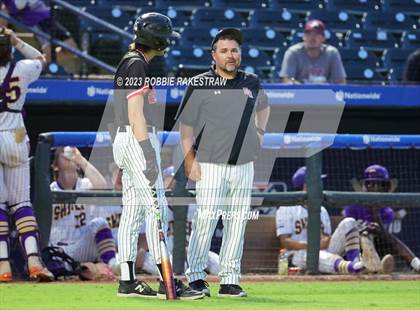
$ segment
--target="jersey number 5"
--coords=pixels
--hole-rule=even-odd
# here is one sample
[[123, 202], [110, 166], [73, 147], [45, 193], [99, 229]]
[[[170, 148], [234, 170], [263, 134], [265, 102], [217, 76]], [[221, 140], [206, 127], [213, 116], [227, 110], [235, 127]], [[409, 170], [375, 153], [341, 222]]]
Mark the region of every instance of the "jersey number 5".
[[7, 103], [11, 103], [12, 104], [14, 103], [20, 98], [21, 94], [21, 90], [19, 86], [19, 77], [14, 77], [10, 79], [8, 90], [6, 93]]

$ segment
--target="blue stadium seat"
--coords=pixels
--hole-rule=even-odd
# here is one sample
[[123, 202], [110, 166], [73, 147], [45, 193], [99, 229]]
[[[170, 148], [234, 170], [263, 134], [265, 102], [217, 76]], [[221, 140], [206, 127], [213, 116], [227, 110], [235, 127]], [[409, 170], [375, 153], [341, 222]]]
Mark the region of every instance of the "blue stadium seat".
[[268, 3], [267, 5], [268, 0], [255, 0], [257, 1], [251, 0], [212, 0], [211, 3], [212, 3], [212, 7], [219, 8], [233, 8], [239, 11], [247, 11], [256, 9], [261, 8], [268, 8]]
[[277, 10], [286, 9], [295, 12], [302, 12], [307, 13], [305, 12], [323, 8], [324, 2], [321, 0], [271, 0], [270, 3], [270, 8], [277, 9]]
[[269, 56], [263, 51], [259, 49], [252, 47], [243, 47], [241, 57], [242, 55], [242, 61], [243, 67], [247, 67], [247, 66], [262, 70], [270, 70], [271, 68], [271, 61]]
[[203, 71], [207, 70], [210, 66], [212, 60], [210, 51], [199, 48], [190, 48], [176, 47], [172, 47], [169, 51], [166, 57], [166, 63], [169, 68], [175, 71], [180, 69], [193, 70], [199, 70]]
[[420, 48], [420, 31], [409, 31], [405, 32], [402, 38], [402, 46], [403, 48], [412, 49]]
[[216, 35], [218, 30], [214, 27], [213, 29], [200, 27], [200, 28], [196, 27], [194, 28], [190, 27], [186, 27], [181, 34], [181, 40], [178, 41], [176, 45], [184, 47], [202, 47], [207, 49], [211, 49], [211, 44], [212, 38]]
[[[139, 9], [139, 5], [138, 1], [128, 0], [94, 0], [96, 1], [98, 6], [120, 6], [125, 9], [123, 10], [135, 11]], [[152, 1], [142, 1], [141, 6], [141, 7], [145, 7], [149, 6], [150, 7], [154, 7], [154, 2]]]
[[[100, 6], [102, 7], [88, 7], [85, 11], [115, 26], [127, 31], [132, 31], [133, 22], [132, 17], [119, 6], [107, 7]], [[102, 26], [98, 24], [87, 19], [83, 18], [80, 22], [80, 26], [82, 31], [90, 32], [97, 31], [102, 31], [106, 29]]]
[[346, 11], [332, 11], [332, 12], [321, 10], [311, 11], [308, 16], [308, 20], [313, 19], [318, 19], [324, 22], [327, 29], [332, 31], [339, 32], [346, 32], [349, 30], [355, 30], [360, 28], [359, 22], [355, 16], [350, 14]]
[[404, 13], [395, 11], [396, 12], [380, 12], [368, 13], [363, 20], [363, 25], [364, 29], [371, 29], [373, 30], [380, 29], [392, 31], [398, 31], [402, 32], [406, 30], [416, 29], [415, 23], [416, 24], [415, 20], [411, 17]]
[[201, 9], [198, 9], [193, 13], [191, 22], [193, 27], [216, 27], [219, 29], [227, 27], [233, 27], [242, 28], [246, 26], [246, 21], [244, 17], [237, 11], [233, 9], [229, 8], [225, 9], [215, 8], [205, 8]]
[[255, 47], [259, 49], [266, 50], [274, 50], [280, 47], [286, 46], [287, 41], [283, 34], [272, 29], [264, 29], [260, 28], [256, 29], [251, 28], [241, 29], [244, 36], [244, 46], [250, 46]]
[[190, 25], [191, 19], [191, 11], [177, 8], [173, 7], [169, 7], [165, 9], [157, 9], [153, 7], [148, 7], [138, 10], [138, 15], [139, 15], [150, 12], [155, 12], [159, 13], [164, 14], [171, 18], [171, 19], [173, 26], [176, 30], [180, 30], [180, 29]]
[[287, 49], [288, 48], [278, 48], [273, 55], [272, 60], [272, 64], [274, 68], [274, 70], [279, 71], [280, 71], [284, 55]]
[[255, 10], [253, 14], [250, 17], [250, 27], [255, 28], [269, 28], [282, 31], [289, 31], [289, 32], [293, 29], [302, 28], [305, 22], [304, 18], [290, 11], [286, 10], [263, 10]]
[[[325, 33], [325, 39], [326, 39], [325, 43], [336, 47], [340, 47], [343, 45], [337, 34], [328, 30], [326, 30]], [[303, 31], [295, 31], [292, 35], [290, 44], [296, 44], [302, 42], [303, 38]]]
[[395, 49], [390, 49], [386, 50], [382, 58], [383, 64], [383, 66], [387, 69], [398, 68], [402, 68], [404, 67], [409, 55], [414, 51], [411, 49], [397, 49], [393, 48]]
[[372, 12], [380, 9], [380, 0], [325, 0], [327, 9], [330, 10], [346, 10], [350, 12], [363, 13], [368, 12]]
[[371, 68], [363, 66], [351, 66], [345, 68], [347, 76], [347, 80], [355, 81], [355, 82], [359, 81], [362, 82], [385, 81], [385, 77], [378, 73], [375, 69], [376, 68]]
[[404, 12], [408, 14], [415, 15], [420, 15], [420, 1], [416, 0], [383, 0], [383, 4], [382, 6], [383, 10], [388, 11], [393, 11]]
[[398, 82], [402, 81], [404, 72], [404, 67], [395, 67], [391, 69], [390, 68], [388, 75], [388, 79], [391, 81]]
[[126, 52], [129, 42], [121, 39], [119, 35], [111, 33], [93, 32], [89, 33], [90, 39], [89, 49], [88, 50], [91, 55], [97, 58], [110, 65], [117, 66], [122, 56]]
[[374, 31], [376, 30], [365, 30], [363, 31], [359, 31], [349, 32], [346, 37], [346, 47], [352, 47], [350, 48], [359, 47], [363, 47], [370, 50], [377, 50], [382, 51], [382, 49], [398, 47], [397, 41], [394, 36], [390, 33], [386, 31], [382, 30]]
[[178, 0], [155, 0], [155, 5], [153, 6], [157, 9], [165, 9], [169, 7], [175, 7], [179, 9], [188, 9], [190, 10], [199, 8], [208, 7], [210, 6], [210, 0], [202, 1]]
[[69, 0], [68, 2], [73, 5], [76, 6], [80, 7], [84, 7], [95, 6], [96, 5], [98, 1], [96, 0]]
[[376, 68], [380, 66], [380, 62], [377, 56], [371, 51], [366, 50], [362, 48], [346, 48], [344, 49], [340, 49], [340, 54], [345, 68], [349, 68], [353, 66], [362, 66], [368, 68]]

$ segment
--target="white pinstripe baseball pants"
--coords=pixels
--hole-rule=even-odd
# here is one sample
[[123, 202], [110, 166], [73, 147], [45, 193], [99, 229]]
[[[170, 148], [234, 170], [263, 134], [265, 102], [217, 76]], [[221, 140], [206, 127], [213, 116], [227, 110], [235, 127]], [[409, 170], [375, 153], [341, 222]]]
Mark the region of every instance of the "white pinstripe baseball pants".
[[15, 130], [9, 130], [7, 131], [0, 131], [0, 208], [1, 208], [6, 210], [6, 202], [8, 206], [12, 206], [11, 213], [13, 213], [19, 208], [25, 206], [31, 206], [30, 197], [30, 173], [28, 154], [27, 139], [20, 143], [15, 142]]
[[[240, 165], [235, 165], [204, 163], [200, 163], [201, 171], [201, 180], [196, 183], [196, 198], [198, 207], [194, 217], [188, 252], [188, 263], [189, 267], [186, 272], [189, 283], [206, 277], [205, 269], [207, 264], [211, 241], [218, 219], [214, 214], [221, 211], [232, 212], [229, 214], [245, 214], [250, 210], [251, 196], [254, 174], [254, 166], [253, 162]], [[239, 284], [241, 263], [246, 223], [246, 217], [239, 216], [223, 219], [223, 235], [220, 253], [220, 268], [219, 277], [222, 284]]]
[[[140, 226], [146, 219], [146, 237], [150, 252], [158, 265], [161, 261], [157, 225], [156, 210], [153, 206], [154, 200], [149, 182], [144, 175], [143, 170], [145, 170], [145, 159], [141, 148], [131, 130], [130, 126], [126, 126], [126, 132], [117, 132], [113, 147], [114, 159], [116, 163], [123, 171], [122, 182], [123, 186], [122, 193], [122, 198], [123, 206], [118, 234], [118, 259], [119, 263], [130, 261], [135, 262], [137, 254], [137, 246]], [[156, 183], [156, 187], [163, 231], [167, 231], [166, 214], [167, 205], [161, 172], [160, 170]], [[158, 163], [160, 167], [160, 145], [155, 133], [149, 133], [149, 137], [152, 145], [155, 150]]]

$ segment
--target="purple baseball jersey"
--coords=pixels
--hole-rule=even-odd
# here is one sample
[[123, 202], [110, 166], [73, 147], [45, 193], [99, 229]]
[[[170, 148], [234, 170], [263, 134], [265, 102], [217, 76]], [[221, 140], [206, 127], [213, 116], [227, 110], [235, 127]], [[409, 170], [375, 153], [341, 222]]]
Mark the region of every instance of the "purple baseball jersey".
[[[344, 208], [344, 209], [343, 213], [345, 217], [351, 217], [357, 220], [368, 221], [366, 222], [371, 222], [373, 221], [373, 217], [370, 209], [362, 205], [349, 205]], [[381, 219], [382, 219], [383, 224], [387, 225], [391, 223], [394, 219], [395, 218], [395, 214], [392, 208], [388, 207], [384, 207], [379, 210]]]
[[28, 26], [32, 27], [36, 25], [40, 22], [50, 17], [50, 9], [44, 2], [40, 0], [28, 2], [24, 7], [19, 9], [16, 5], [16, 0], [2, 0], [11, 16], [17, 19], [24, 24]]

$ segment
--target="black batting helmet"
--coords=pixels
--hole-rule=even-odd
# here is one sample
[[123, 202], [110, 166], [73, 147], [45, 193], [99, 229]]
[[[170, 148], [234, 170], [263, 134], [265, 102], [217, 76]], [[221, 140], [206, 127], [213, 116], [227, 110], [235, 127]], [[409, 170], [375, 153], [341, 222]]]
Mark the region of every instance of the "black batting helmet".
[[137, 19], [134, 25], [134, 35], [135, 33], [134, 42], [136, 43], [144, 45], [156, 50], [163, 50], [169, 46], [171, 38], [177, 38], [181, 35], [173, 30], [172, 21], [166, 16], [162, 14], [153, 12], [143, 14], [139, 17]]
[[11, 45], [10, 36], [4, 33], [4, 28], [0, 28], [0, 66], [3, 66], [7, 64], [11, 59], [12, 46]]

